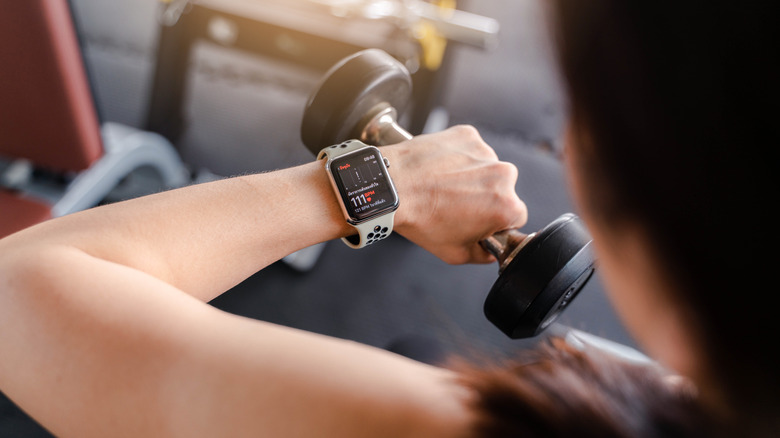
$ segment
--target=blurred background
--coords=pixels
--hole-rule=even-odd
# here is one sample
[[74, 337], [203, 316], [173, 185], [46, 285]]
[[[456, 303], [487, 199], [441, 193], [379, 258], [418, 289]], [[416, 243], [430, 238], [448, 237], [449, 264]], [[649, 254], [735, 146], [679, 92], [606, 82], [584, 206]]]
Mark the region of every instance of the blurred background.
[[[530, 209], [526, 234], [539, 229], [564, 212], [576, 212], [569, 197], [559, 153], [566, 112], [564, 96], [545, 25], [541, 0], [443, 1], [313, 0], [114, 0], [71, 0], [74, 19], [100, 120], [162, 134], [177, 150], [196, 182], [251, 172], [266, 171], [308, 162], [314, 158], [300, 140], [300, 124], [306, 100], [327, 68], [343, 57], [369, 46], [382, 48], [401, 60], [413, 74], [414, 96], [400, 121], [413, 134], [434, 132], [462, 122], [476, 126], [501, 159], [515, 163], [520, 171], [517, 190]], [[284, 260], [266, 268], [211, 303], [226, 311], [385, 348], [397, 340], [410, 337], [429, 339], [446, 352], [473, 358], [502, 358], [535, 344], [539, 339], [509, 340], [483, 317], [482, 302], [497, 276], [497, 265], [449, 266], [395, 234], [381, 244], [355, 252], [339, 242], [329, 242], [305, 254], [305, 262]], [[598, 273], [547, 333], [560, 333], [570, 326], [622, 344], [636, 347], [607, 302]], [[37, 436], [46, 434], [6, 402], [0, 418], [0, 436]], [[151, 190], [141, 174], [124, 180], [121, 198]]]

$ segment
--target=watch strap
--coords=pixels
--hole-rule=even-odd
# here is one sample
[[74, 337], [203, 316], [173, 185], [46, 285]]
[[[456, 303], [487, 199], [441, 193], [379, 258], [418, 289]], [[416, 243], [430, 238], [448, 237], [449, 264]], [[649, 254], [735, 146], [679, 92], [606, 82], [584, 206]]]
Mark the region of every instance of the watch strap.
[[395, 212], [393, 211], [369, 221], [353, 225], [353, 226], [359, 233], [342, 238], [343, 242], [354, 249], [358, 249], [374, 243], [387, 237], [392, 233]]
[[341, 143], [324, 148], [319, 153], [317, 158], [318, 160], [326, 158], [330, 159], [362, 148], [366, 147], [367, 145], [357, 140], [350, 140]]

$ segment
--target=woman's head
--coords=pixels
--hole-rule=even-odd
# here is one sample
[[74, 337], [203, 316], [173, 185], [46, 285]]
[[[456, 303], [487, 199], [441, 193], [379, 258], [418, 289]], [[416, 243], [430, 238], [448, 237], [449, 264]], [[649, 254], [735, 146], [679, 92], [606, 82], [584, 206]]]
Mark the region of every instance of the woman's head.
[[[575, 196], [609, 266], [603, 268], [619, 275], [623, 286], [638, 265], [647, 262], [636, 277], [643, 283], [636, 288], [659, 312], [666, 306], [666, 314], [645, 315], [642, 324], [633, 324], [638, 339], [650, 349], [663, 349], [665, 342], [697, 348], [699, 383], [714, 383], [729, 406], [773, 413], [778, 406], [776, 371], [780, 365], [767, 350], [775, 347], [771, 297], [774, 293], [772, 215], [772, 172], [776, 166], [768, 152], [779, 144], [773, 118], [780, 96], [777, 89], [779, 42], [773, 13], [760, 7], [733, 2], [643, 2], [558, 0], [551, 11], [561, 66], [570, 97], [570, 144]], [[691, 341], [663, 339], [672, 332]], [[611, 290], [616, 297], [624, 291]]]

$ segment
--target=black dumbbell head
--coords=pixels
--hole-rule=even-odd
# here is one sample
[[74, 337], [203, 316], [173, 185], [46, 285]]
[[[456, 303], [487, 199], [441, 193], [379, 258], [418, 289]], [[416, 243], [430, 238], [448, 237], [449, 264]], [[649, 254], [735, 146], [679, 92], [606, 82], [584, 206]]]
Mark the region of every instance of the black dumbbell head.
[[572, 214], [564, 214], [536, 234], [518, 253], [504, 269], [489, 293], [484, 304], [484, 312], [488, 319], [508, 336], [515, 339], [532, 337], [540, 333], [551, 324], [582, 288], [594, 272], [594, 257], [591, 246], [592, 239], [579, 218]]
[[385, 103], [400, 112], [410, 100], [412, 85], [411, 76], [407, 69], [396, 59], [382, 50], [374, 49], [366, 49], [344, 59], [332, 67], [310, 97], [305, 108], [301, 129], [301, 136], [304, 144], [316, 156], [322, 148], [345, 140], [359, 138], [363, 127], [360, 123], [377, 105]]

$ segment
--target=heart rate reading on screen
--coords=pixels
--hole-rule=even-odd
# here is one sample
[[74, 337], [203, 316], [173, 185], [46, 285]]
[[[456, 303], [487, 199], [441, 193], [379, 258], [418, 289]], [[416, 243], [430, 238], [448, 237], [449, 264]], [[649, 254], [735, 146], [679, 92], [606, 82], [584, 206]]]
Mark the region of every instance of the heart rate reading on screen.
[[385, 168], [379, 155], [373, 151], [369, 150], [362, 153], [352, 154], [339, 158], [333, 162], [332, 168], [337, 176], [344, 203], [351, 217], [358, 220], [365, 218], [396, 204], [397, 200], [389, 184]]

